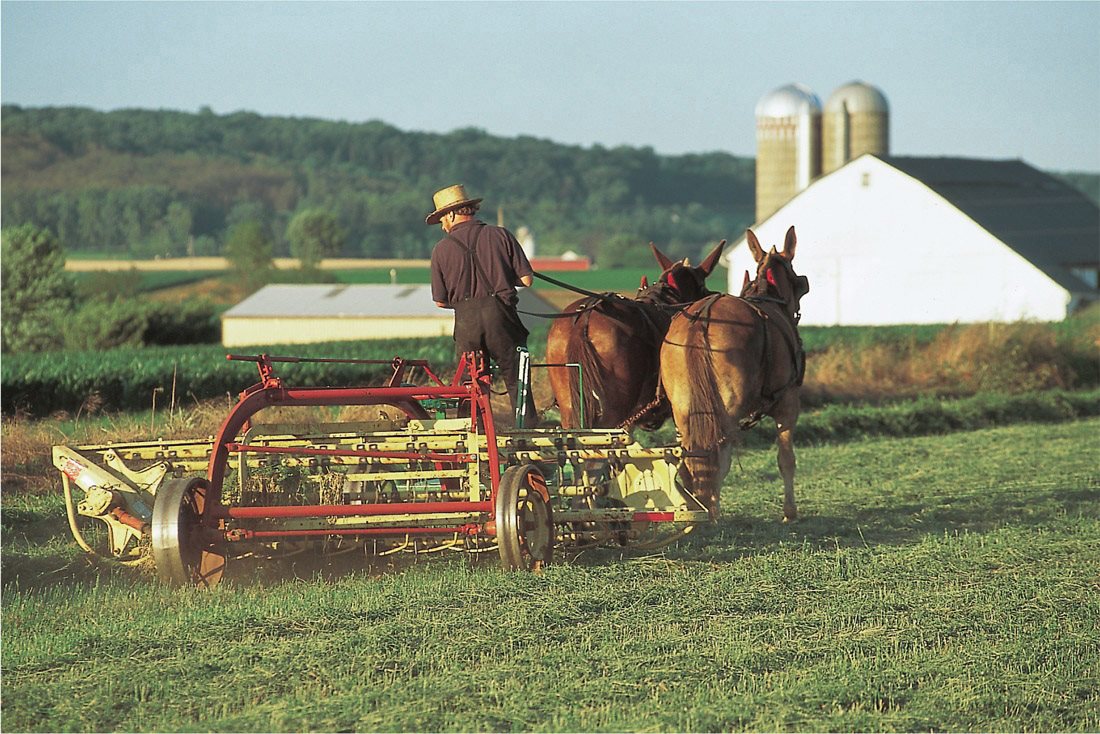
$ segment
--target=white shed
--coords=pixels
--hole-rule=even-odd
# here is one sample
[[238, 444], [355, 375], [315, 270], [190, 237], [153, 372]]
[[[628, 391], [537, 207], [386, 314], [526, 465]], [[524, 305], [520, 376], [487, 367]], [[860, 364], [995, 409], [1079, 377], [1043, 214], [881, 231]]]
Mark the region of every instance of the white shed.
[[[225, 312], [222, 317], [222, 344], [227, 347], [275, 344], [299, 344], [332, 341], [447, 336], [453, 333], [453, 311], [440, 309], [434, 305], [429, 285], [331, 285], [307, 285], [286, 284], [266, 286]], [[528, 288], [519, 289], [519, 308], [530, 313], [552, 313], [557, 310]], [[521, 318], [529, 329], [546, 320], [521, 313]]]
[[[1034, 320], [1061, 320], [1082, 305], [1100, 298], [1097, 283], [1100, 260], [1100, 209], [1073, 188], [1017, 160], [997, 161], [951, 158], [898, 158], [865, 154], [817, 180], [753, 229], [764, 247], [781, 247], [786, 229], [794, 224], [798, 237], [795, 271], [809, 278], [810, 292], [802, 301], [803, 325], [856, 325]], [[744, 270], [756, 271], [743, 236], [728, 254], [730, 293], [740, 293]]]

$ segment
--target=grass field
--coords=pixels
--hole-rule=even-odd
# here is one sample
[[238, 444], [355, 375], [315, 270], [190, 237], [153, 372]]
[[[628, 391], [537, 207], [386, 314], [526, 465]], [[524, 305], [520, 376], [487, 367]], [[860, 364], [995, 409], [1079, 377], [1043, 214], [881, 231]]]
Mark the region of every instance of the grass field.
[[914, 438], [872, 438], [799, 450], [800, 522], [781, 525], [779, 479], [772, 450], [744, 450], [726, 482], [722, 519], [656, 556], [595, 551], [557, 563], [541, 575], [503, 573], [492, 558], [443, 557], [397, 567], [239, 564], [213, 594], [170, 589], [140, 574], [90, 566], [67, 539], [60, 501], [53, 495], [4, 493], [3, 508], [3, 726], [6, 731], [132, 730], [591, 731], [849, 730], [1094, 731], [1100, 728], [1100, 418], [1046, 425], [1021, 425]]

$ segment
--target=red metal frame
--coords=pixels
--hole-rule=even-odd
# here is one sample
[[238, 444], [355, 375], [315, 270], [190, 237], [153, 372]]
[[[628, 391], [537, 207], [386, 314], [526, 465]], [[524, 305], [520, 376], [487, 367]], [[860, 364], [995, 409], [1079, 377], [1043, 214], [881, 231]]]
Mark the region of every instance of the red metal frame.
[[305, 447], [285, 447], [231, 443], [226, 446], [230, 452], [268, 453], [313, 456], [327, 456], [400, 459], [433, 461], [453, 463], [471, 463], [477, 460], [476, 455], [463, 453], [411, 452], [380, 451], [349, 449], [325, 449]]
[[402, 502], [352, 505], [306, 505], [284, 506], [226, 507], [226, 517], [234, 519], [261, 519], [385, 515], [403, 515], [415, 512], [436, 513], [484, 512], [492, 510], [492, 502], [448, 501], [450, 502], [428, 502], [408, 503]]
[[[256, 361], [261, 381], [243, 391], [214, 437], [207, 473], [208, 486], [203, 525], [217, 532], [226, 519], [311, 518], [350, 516], [449, 513], [492, 514], [500, 481], [499, 456], [489, 391], [490, 377], [483, 359], [474, 352], [461, 355], [453, 379], [449, 385], [436, 376], [426, 361], [395, 358], [391, 361], [316, 359], [287, 357], [226, 355], [228, 360]], [[489, 501], [415, 502], [357, 505], [320, 505], [260, 507], [229, 507], [220, 500], [230, 455], [240, 451], [321, 456], [343, 456], [369, 458], [409, 458], [452, 464], [477, 461], [476, 453], [396, 452], [257, 446], [237, 443], [237, 436], [249, 426], [253, 416], [271, 406], [306, 407], [388, 405], [402, 410], [410, 418], [426, 419], [430, 417], [418, 401], [433, 398], [456, 398], [470, 403], [471, 431], [484, 434], [491, 484]], [[394, 372], [383, 387], [286, 387], [274, 371], [274, 364], [316, 361], [392, 365]], [[479, 532], [481, 527], [475, 523], [456, 528], [408, 527], [308, 530], [236, 530], [225, 535], [228, 540], [320, 535], [417, 535]], [[402, 384], [408, 367], [422, 368], [434, 385], [406, 387]]]
[[425, 536], [442, 535], [476, 535], [482, 530], [481, 526], [474, 524], [460, 526], [429, 528], [410, 527], [406, 528], [364, 528], [337, 530], [283, 530], [275, 531], [243, 530], [239, 531], [239, 539], [244, 540], [271, 539], [293, 537], [319, 537], [335, 535], [347, 535], [381, 537]]

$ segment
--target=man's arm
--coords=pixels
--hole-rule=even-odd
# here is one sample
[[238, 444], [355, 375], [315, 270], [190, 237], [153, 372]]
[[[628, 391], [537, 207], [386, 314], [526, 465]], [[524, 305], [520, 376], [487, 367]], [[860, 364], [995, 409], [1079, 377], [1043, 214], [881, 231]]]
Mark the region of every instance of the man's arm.
[[531, 287], [533, 283], [533, 271], [525, 252], [520, 245], [518, 241], [510, 231], [502, 228], [506, 238], [508, 252], [512, 268], [518, 278], [519, 283], [525, 287]]
[[440, 261], [443, 257], [439, 250], [443, 242], [439, 242], [433, 249], [430, 267], [431, 290], [434, 302], [437, 307], [443, 309], [450, 308], [445, 300], [441, 300], [447, 298], [447, 291]]

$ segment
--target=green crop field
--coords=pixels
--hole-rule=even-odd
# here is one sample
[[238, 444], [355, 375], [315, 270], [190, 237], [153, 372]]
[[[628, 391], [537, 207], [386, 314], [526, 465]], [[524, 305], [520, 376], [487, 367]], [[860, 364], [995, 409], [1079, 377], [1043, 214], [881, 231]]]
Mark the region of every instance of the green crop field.
[[723, 518], [656, 555], [599, 551], [561, 560], [539, 575], [501, 572], [494, 558], [437, 557], [369, 568], [350, 558], [337, 566], [309, 560], [277, 565], [241, 560], [213, 593], [167, 588], [142, 573], [89, 564], [68, 539], [62, 504], [54, 494], [3, 493], [3, 726], [5, 731], [512, 731], [917, 731], [1095, 731], [1100, 729], [1100, 418], [1044, 424], [1023, 424], [921, 437], [870, 438], [805, 446], [799, 449], [800, 522], [782, 525], [774, 449], [742, 450], [723, 490]]

